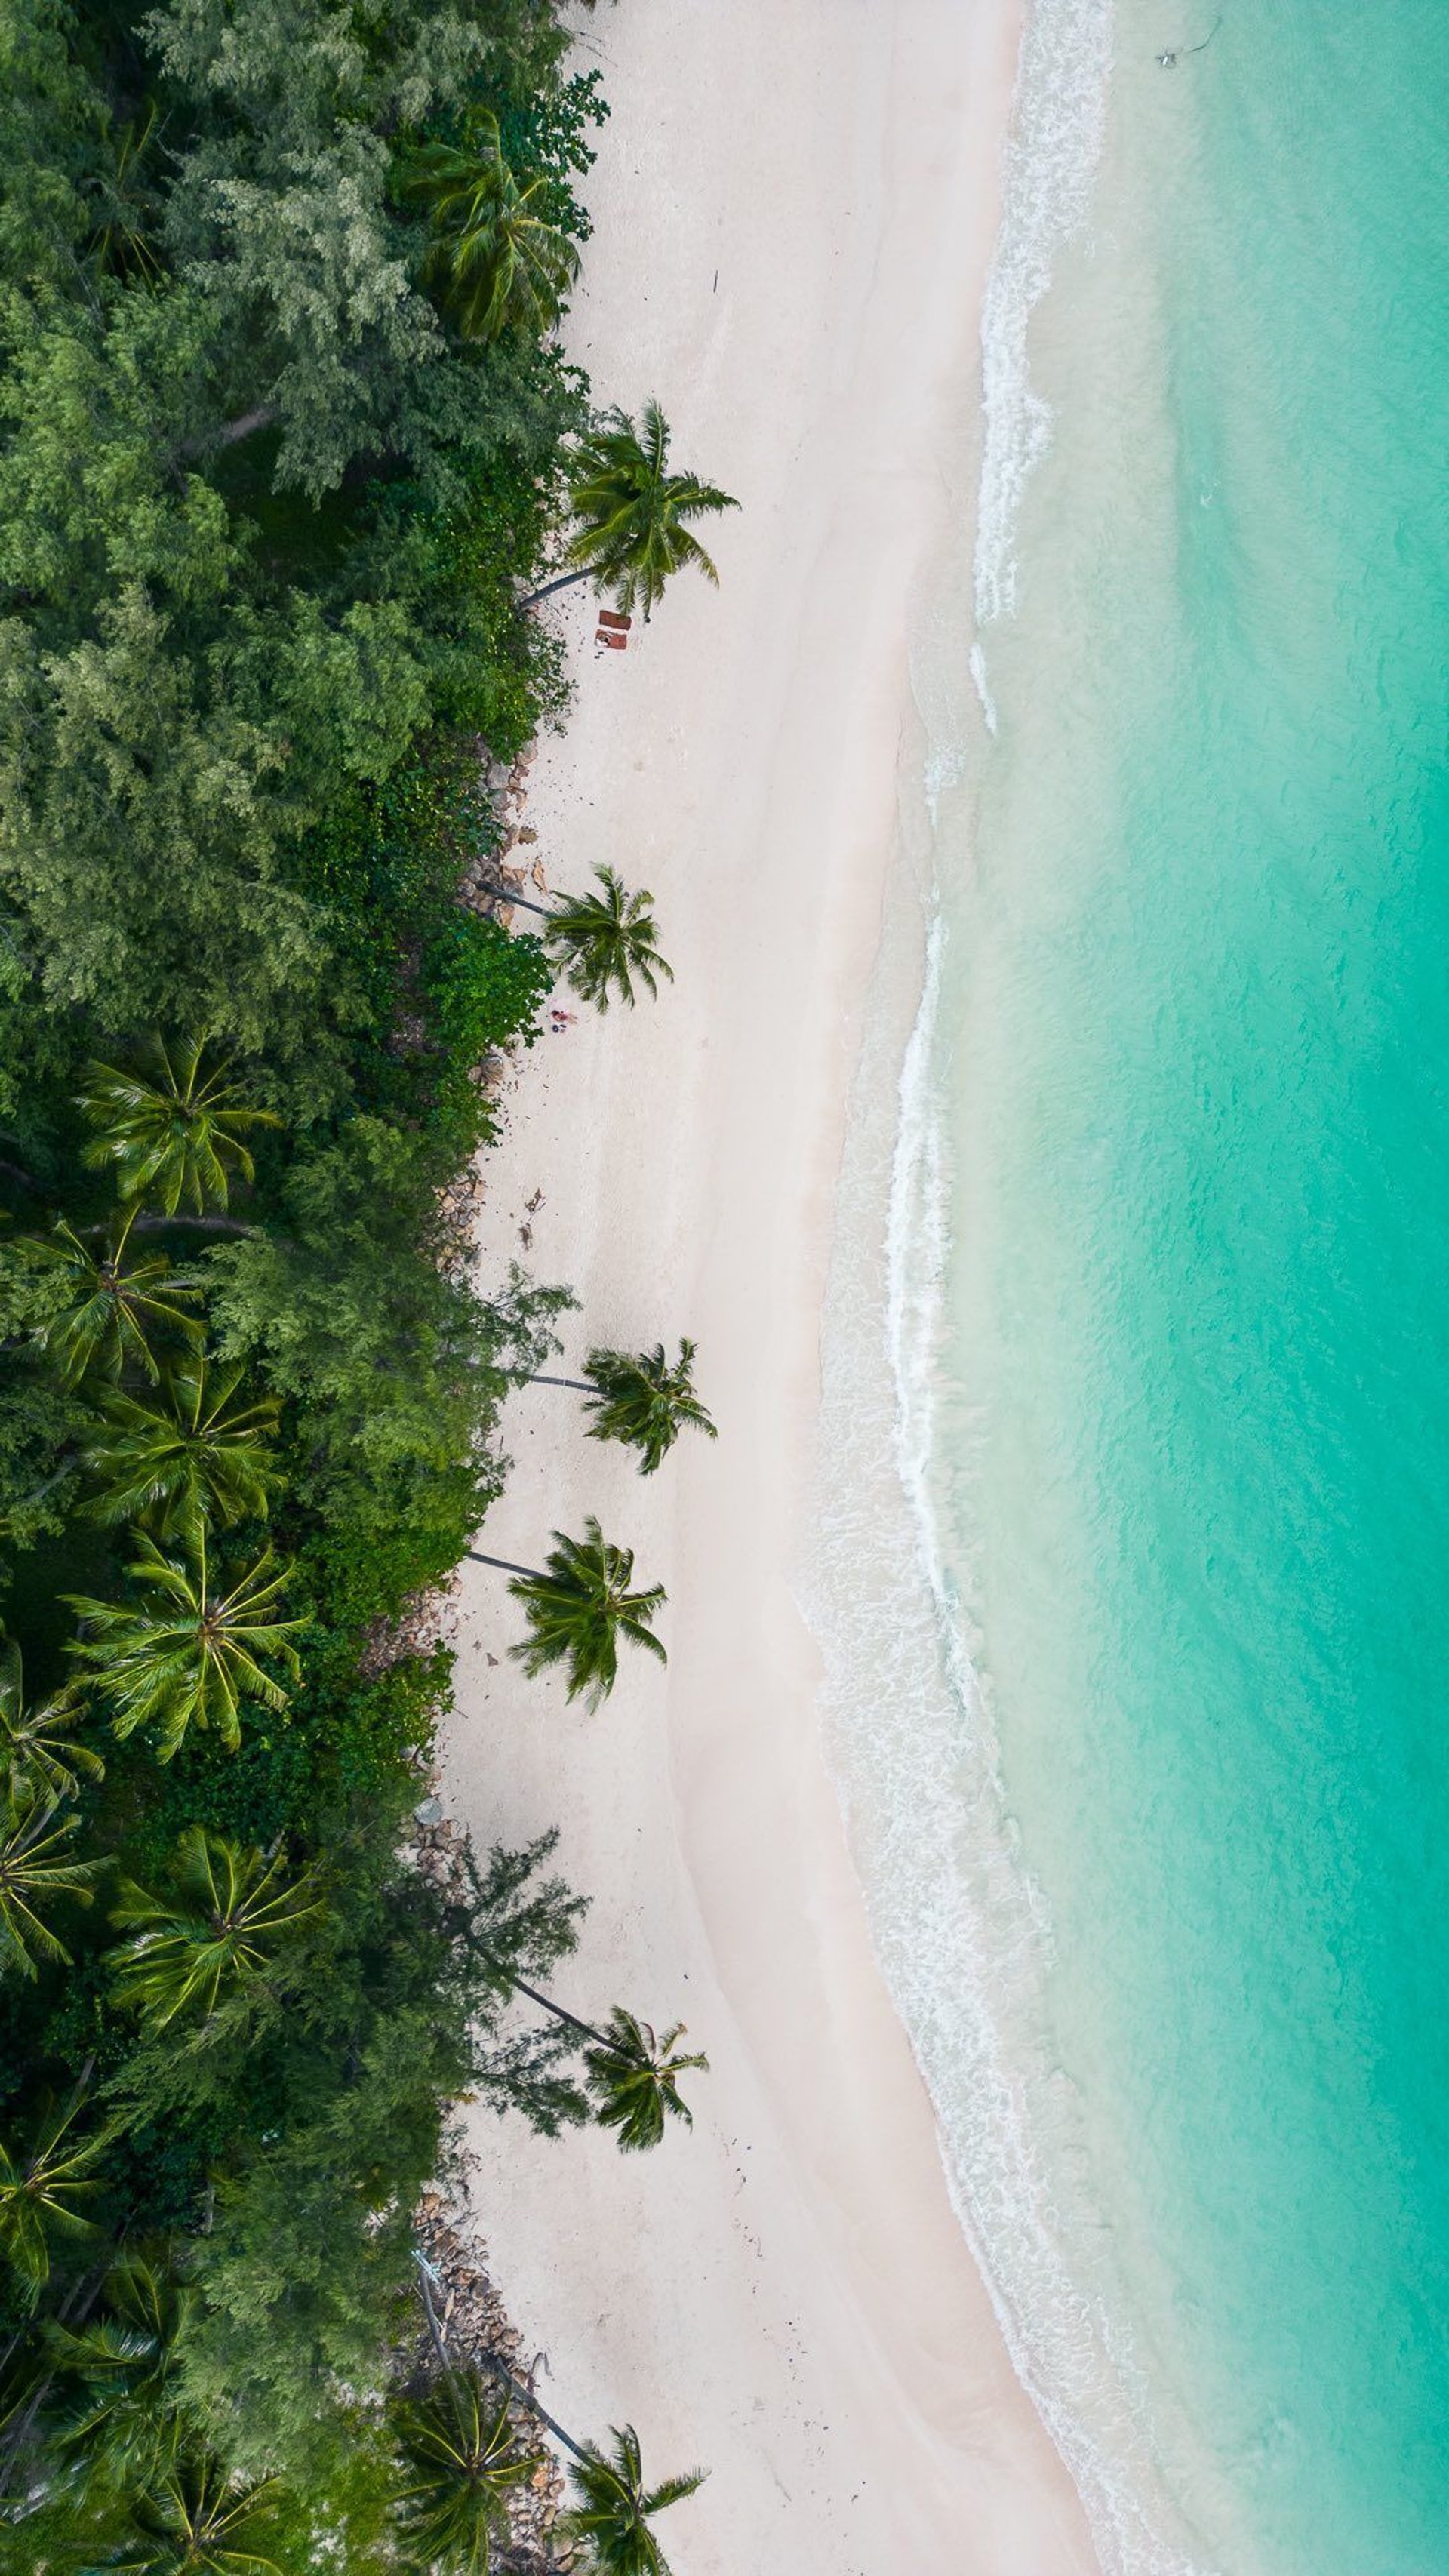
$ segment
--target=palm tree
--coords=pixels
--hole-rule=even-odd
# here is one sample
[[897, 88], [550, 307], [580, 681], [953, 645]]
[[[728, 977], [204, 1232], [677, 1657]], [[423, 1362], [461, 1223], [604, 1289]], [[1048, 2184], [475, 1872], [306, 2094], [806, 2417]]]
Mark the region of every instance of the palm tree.
[[400, 2403], [394, 2414], [407, 2475], [396, 2496], [405, 2544], [421, 2566], [448, 2570], [448, 2576], [488, 2576], [495, 2541], [506, 2543], [509, 2536], [508, 2498], [513, 2490], [532, 2481], [545, 2456], [524, 2446], [513, 2427], [507, 2390], [496, 2400], [486, 2397], [479, 2372], [448, 2369], [424, 2401]]
[[161, 2250], [138, 2248], [124, 2253], [107, 2275], [101, 2290], [107, 2313], [75, 2328], [53, 2320], [43, 2329], [51, 2366], [79, 2385], [56, 2438], [60, 2455], [83, 2471], [97, 2468], [143, 2491], [174, 2467], [182, 2438], [179, 2348], [197, 2293], [177, 2279]]
[[709, 2070], [706, 2055], [674, 2053], [686, 2026], [677, 2022], [657, 2037], [653, 2027], [615, 2005], [604, 2031], [573, 2014], [501, 1961], [502, 1974], [509, 1985], [565, 2024], [588, 2043], [584, 2052], [588, 2089], [597, 2104], [595, 2115], [599, 2125], [618, 2129], [621, 2150], [645, 2150], [662, 2142], [668, 2115], [677, 2116], [692, 2128], [692, 2116], [678, 2091], [678, 2076], [691, 2069]]
[[154, 1384], [161, 1374], [148, 1336], [172, 1333], [194, 1342], [200, 1330], [197, 1318], [185, 1309], [196, 1304], [200, 1293], [196, 1283], [172, 1277], [170, 1261], [161, 1253], [126, 1262], [127, 1243], [137, 1210], [128, 1208], [102, 1254], [93, 1253], [63, 1218], [57, 1220], [49, 1239], [25, 1238], [25, 1249], [62, 1278], [69, 1293], [64, 1310], [37, 1330], [36, 1340], [54, 1356], [67, 1383], [74, 1383], [91, 1367], [114, 1378], [128, 1362], [137, 1364]]
[[51, 2273], [51, 2236], [83, 2237], [94, 2231], [80, 2204], [99, 2193], [103, 2181], [95, 2169], [124, 2124], [116, 2120], [82, 2140], [69, 2134], [84, 2100], [85, 2076], [66, 2107], [44, 2112], [29, 2150], [13, 2152], [0, 2140], [0, 2251], [34, 2300]]
[[107, 1525], [145, 1517], [161, 1537], [212, 1512], [226, 1525], [248, 1517], [265, 1518], [281, 1481], [262, 1436], [275, 1428], [281, 1407], [274, 1398], [236, 1406], [232, 1401], [243, 1372], [240, 1366], [215, 1367], [199, 1353], [189, 1353], [167, 1369], [161, 1406], [140, 1401], [117, 1389], [100, 1400], [104, 1421], [81, 1451], [81, 1464], [102, 1489], [87, 1515]]
[[279, 2567], [258, 2545], [270, 2534], [280, 2490], [275, 2480], [246, 2481], [231, 2474], [209, 2451], [196, 2449], [181, 2454], [129, 2507], [135, 2537], [117, 2546], [100, 2564], [120, 2576], [283, 2576]]
[[714, 1440], [717, 1428], [694, 1390], [692, 1378], [695, 1344], [682, 1338], [678, 1362], [670, 1368], [662, 1343], [649, 1353], [626, 1353], [600, 1347], [591, 1350], [584, 1366], [595, 1391], [584, 1409], [594, 1416], [588, 1437], [626, 1443], [640, 1450], [640, 1473], [653, 1474], [686, 1426], [698, 1427]]
[[582, 1543], [556, 1530], [545, 1572], [515, 1566], [472, 1549], [466, 1553], [476, 1561], [501, 1567], [517, 1577], [507, 1588], [524, 1605], [533, 1634], [509, 1651], [532, 1677], [555, 1663], [568, 1668], [567, 1697], [584, 1696], [590, 1709], [596, 1709], [612, 1690], [617, 1676], [617, 1639], [621, 1635], [667, 1662], [664, 1646], [650, 1632], [650, 1624], [667, 1597], [662, 1585], [631, 1594], [634, 1552], [607, 1544], [596, 1517], [588, 1516]]
[[74, 1815], [57, 1822], [58, 1801], [30, 1780], [12, 1790], [0, 1815], [0, 1974], [12, 1968], [31, 1980], [37, 1975], [36, 1958], [69, 1965], [72, 1956], [39, 1910], [67, 1897], [87, 1906], [92, 1900], [92, 1883], [106, 1865], [105, 1860], [80, 1861], [68, 1850], [80, 1822]]
[[25, 1780], [38, 1782], [56, 1799], [75, 1795], [82, 1775], [94, 1780], [104, 1776], [104, 1762], [89, 1746], [72, 1739], [82, 1715], [73, 1690], [65, 1689], [38, 1705], [25, 1701], [21, 1651], [14, 1639], [0, 1641], [0, 1769], [13, 1792]]
[[596, 2576], [669, 2576], [668, 2564], [648, 2524], [657, 2513], [697, 2492], [708, 2472], [698, 2470], [666, 2480], [651, 2490], [644, 2487], [639, 2440], [632, 2426], [614, 2427], [611, 2458], [589, 2444], [584, 2459], [571, 2462], [569, 2473], [579, 2501], [560, 2519], [563, 2533], [586, 2544]]
[[692, 563], [717, 585], [717, 567], [687, 524], [690, 520], [723, 513], [740, 506], [732, 496], [690, 474], [667, 472], [670, 433], [656, 399], [645, 404], [637, 427], [623, 409], [613, 408], [579, 444], [570, 473], [570, 510], [578, 525], [565, 553], [573, 569], [528, 596], [525, 607], [576, 580], [591, 579], [627, 613], [641, 605], [646, 623], [671, 574]]
[[213, 1588], [205, 1523], [193, 1531], [189, 1562], [171, 1560], [144, 1534], [137, 1535], [138, 1557], [125, 1569], [146, 1596], [138, 1606], [105, 1603], [85, 1596], [63, 1596], [80, 1617], [82, 1634], [70, 1650], [89, 1670], [113, 1708], [112, 1730], [123, 1739], [148, 1721], [159, 1725], [158, 1759], [171, 1760], [192, 1723], [203, 1731], [214, 1722], [228, 1751], [240, 1744], [239, 1703], [249, 1698], [274, 1711], [286, 1706], [287, 1692], [262, 1666], [279, 1661], [294, 1681], [301, 1669], [290, 1638], [305, 1622], [271, 1615], [290, 1573], [269, 1548], [223, 1590]]
[[595, 872], [604, 893], [557, 897], [549, 906], [536, 904], [507, 885], [493, 889], [502, 901], [534, 913], [547, 922], [542, 944], [581, 997], [607, 1010], [611, 985], [627, 1005], [634, 1005], [633, 977], [637, 974], [652, 997], [656, 997], [658, 976], [674, 981], [673, 971], [657, 947], [652, 893], [645, 888], [630, 894], [612, 868], [600, 866]]
[[159, 284], [164, 271], [154, 245], [160, 207], [157, 195], [141, 169], [156, 130], [158, 111], [155, 101], [147, 101], [144, 123], [129, 122], [116, 138], [109, 168], [89, 183], [89, 192], [99, 199], [99, 219], [88, 250], [98, 272], [150, 287]]
[[617, 2129], [620, 2148], [638, 2152], [656, 2147], [664, 2136], [667, 2117], [676, 2117], [692, 2128], [692, 2115], [677, 2089], [681, 2072], [709, 2069], [706, 2055], [676, 2053], [676, 2044], [686, 2031], [680, 2022], [657, 2035], [652, 2027], [616, 2005], [611, 2012], [608, 2029], [584, 2054], [588, 2089], [598, 2105], [596, 2116], [601, 2126]]
[[162, 2029], [196, 2004], [209, 2018], [225, 1993], [266, 1974], [279, 1947], [321, 1910], [311, 1870], [289, 1879], [281, 1856], [243, 1848], [197, 1823], [182, 1832], [170, 1874], [170, 1893], [158, 1896], [124, 1879], [110, 1921], [134, 1933], [112, 1956], [120, 1999], [134, 2006], [154, 2025]]
[[552, 909], [544, 944], [582, 998], [607, 1010], [611, 987], [630, 1008], [635, 1002], [633, 978], [636, 974], [652, 998], [658, 994], [657, 976], [673, 981], [673, 971], [657, 947], [652, 894], [646, 889], [628, 893], [613, 868], [602, 866], [594, 871], [602, 891], [562, 899]]
[[88, 1121], [100, 1131], [83, 1158], [94, 1168], [114, 1167], [122, 1200], [154, 1196], [165, 1216], [174, 1216], [185, 1197], [200, 1215], [209, 1206], [227, 1209], [231, 1175], [252, 1182], [255, 1168], [245, 1138], [250, 1129], [281, 1124], [274, 1114], [244, 1104], [224, 1062], [203, 1071], [204, 1037], [190, 1037], [167, 1044], [157, 1033], [142, 1051], [143, 1073], [92, 1061], [77, 1101]]
[[[644, 2489], [639, 2439], [632, 2427], [613, 2427], [613, 2460], [591, 2443], [579, 2443], [553, 2416], [499, 2354], [486, 2350], [476, 2358], [553, 2436], [569, 2456], [579, 2503], [558, 2522], [559, 2536], [586, 2544], [589, 2576], [670, 2576], [669, 2568], [648, 2525], [654, 2515], [697, 2491], [709, 2472], [697, 2470], [666, 2481], [651, 2490]], [[419, 2248], [414, 2248], [420, 2292], [431, 2338], [445, 2372], [452, 2373], [443, 2330], [428, 2285], [439, 2277]]]
[[423, 273], [440, 282], [462, 338], [490, 342], [515, 322], [540, 338], [552, 327], [579, 270], [577, 246], [548, 218], [549, 182], [540, 176], [521, 186], [502, 152], [496, 115], [477, 109], [469, 120], [468, 139], [461, 147], [433, 141], [410, 154], [402, 178], [403, 193], [430, 205], [435, 238]]

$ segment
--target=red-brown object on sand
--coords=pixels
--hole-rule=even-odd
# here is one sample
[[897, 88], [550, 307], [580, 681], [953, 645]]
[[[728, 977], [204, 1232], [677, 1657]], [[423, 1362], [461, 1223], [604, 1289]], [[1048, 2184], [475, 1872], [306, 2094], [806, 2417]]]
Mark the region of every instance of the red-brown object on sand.
[[632, 617], [605, 609], [599, 612], [599, 623], [601, 627], [626, 633], [632, 628]]
[[626, 635], [599, 628], [596, 640], [611, 650], [623, 650], [627, 648], [628, 639]]

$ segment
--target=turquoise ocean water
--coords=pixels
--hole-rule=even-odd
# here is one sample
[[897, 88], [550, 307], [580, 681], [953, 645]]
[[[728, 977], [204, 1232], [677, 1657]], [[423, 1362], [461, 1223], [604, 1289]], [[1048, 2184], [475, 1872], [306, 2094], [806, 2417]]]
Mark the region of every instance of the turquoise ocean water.
[[[958, 625], [921, 656], [931, 800], [916, 859], [936, 919], [926, 1000], [895, 1086], [889, 1025], [876, 1031], [844, 1200], [884, 1245], [838, 1261], [826, 1369], [832, 1506], [817, 1590], [869, 1548], [890, 1558], [863, 1605], [822, 1610], [841, 1763], [880, 1945], [937, 2099], [959, 2199], [1018, 2358], [1080, 2479], [1107, 2569], [1251, 2576], [1449, 2576], [1449, 6], [1424, 0], [1226, 0], [1206, 52], [1157, 64], [1213, 27], [1212, 0], [1039, 0], [1029, 35], [991, 299], [973, 692]], [[839, 1482], [885, 1472], [899, 1495], [852, 1518]], [[885, 1331], [891, 1400], [865, 1399]]]

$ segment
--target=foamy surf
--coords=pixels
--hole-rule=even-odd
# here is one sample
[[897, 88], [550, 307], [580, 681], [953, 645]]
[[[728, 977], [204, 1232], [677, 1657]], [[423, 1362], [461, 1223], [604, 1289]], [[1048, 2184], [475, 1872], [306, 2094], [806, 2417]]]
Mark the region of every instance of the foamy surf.
[[938, 914], [929, 932], [923, 992], [895, 1085], [882, 1078], [893, 1039], [890, 1010], [876, 1016], [862, 1058], [826, 1328], [819, 1508], [805, 1591], [826, 1667], [825, 1708], [879, 1954], [933, 2099], [952, 2201], [981, 2267], [1016, 2365], [1078, 2485], [1106, 2576], [1202, 2576], [1168, 2534], [1174, 2519], [1156, 2461], [1144, 2394], [1108, 2285], [1075, 2269], [1068, 2249], [1105, 2243], [1102, 2215], [1085, 2204], [1074, 2098], [1055, 2068], [1043, 1996], [1051, 1942], [1037, 1892], [1021, 1865], [933, 1492], [940, 1467], [941, 1347], [950, 1219], [950, 1161], [935, 1062], [947, 931]]
[[[1101, 154], [1112, 57], [1113, 0], [1033, 0], [1023, 36], [1007, 150], [1001, 226], [983, 300], [981, 331], [984, 427], [974, 566], [974, 604], [978, 629], [1014, 611], [1017, 594], [1017, 534], [1025, 489], [1051, 438], [1051, 408], [1032, 385], [1028, 349], [1030, 319], [1050, 286], [1055, 260], [1087, 219], [1092, 178]], [[979, 638], [972, 668], [989, 726], [996, 730]]]
[[[819, 1498], [805, 1603], [826, 1664], [825, 1711], [879, 1955], [934, 2102], [950, 2194], [993, 2299], [1011, 2354], [1079, 2488], [1105, 2576], [1204, 2576], [1183, 2545], [1113, 2267], [1106, 2214], [1090, 2205], [1078, 2103], [1055, 2063], [1046, 1998], [1052, 1940], [1038, 1891], [1023, 1868], [937, 1498], [944, 1462], [942, 1355], [952, 1210], [950, 1157], [940, 1075], [942, 984], [949, 932], [933, 889], [917, 1011], [905, 1034], [899, 994], [921, 962], [906, 908], [894, 905], [855, 1093], [825, 1331]], [[980, 631], [1015, 608], [1017, 538], [1024, 491], [1050, 440], [1051, 413], [1030, 382], [1027, 332], [1061, 247], [1084, 223], [1103, 134], [1112, 32], [1111, 0], [1037, 0], [1022, 41], [1000, 234], [981, 321], [985, 423], [975, 554], [975, 635], [968, 666], [989, 732], [997, 730]], [[917, 672], [917, 698], [931, 738], [919, 790], [931, 868], [951, 892], [950, 799], [971, 764], [962, 711], [937, 673]]]

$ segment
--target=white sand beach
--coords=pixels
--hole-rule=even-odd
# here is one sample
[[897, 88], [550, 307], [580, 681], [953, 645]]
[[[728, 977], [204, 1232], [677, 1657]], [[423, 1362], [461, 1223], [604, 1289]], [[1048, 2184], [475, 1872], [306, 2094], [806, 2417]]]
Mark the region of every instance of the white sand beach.
[[556, 613], [570, 640], [578, 699], [566, 740], [542, 746], [527, 810], [550, 886], [581, 886], [599, 861], [652, 888], [676, 982], [658, 1001], [547, 1033], [506, 1088], [504, 1142], [487, 1159], [479, 1264], [490, 1282], [514, 1259], [580, 1298], [565, 1326], [565, 1370], [595, 1339], [641, 1346], [690, 1334], [720, 1440], [690, 1439], [647, 1481], [626, 1452], [586, 1440], [575, 1396], [535, 1386], [512, 1401], [505, 1432], [516, 1470], [479, 1544], [528, 1563], [591, 1510], [667, 1591], [668, 1671], [628, 1654], [614, 1698], [592, 1718], [505, 1660], [521, 1621], [499, 1574], [464, 1568], [446, 1800], [482, 1844], [561, 1826], [560, 1867], [595, 1904], [557, 1991], [574, 2009], [684, 2019], [713, 2070], [692, 2084], [697, 2127], [634, 2159], [594, 2132], [550, 2146], [474, 2114], [479, 2221], [512, 2313], [549, 2356], [539, 2393], [581, 2433], [632, 2420], [651, 2476], [704, 2462], [710, 2482], [658, 2527], [677, 2576], [1085, 2576], [1095, 2563], [1072, 2486], [1020, 2386], [948, 2201], [927, 2100], [874, 1961], [818, 1729], [818, 1656], [790, 1589], [813, 1453], [819, 1324], [848, 1081], [893, 845], [910, 617], [928, 579], [944, 492], [937, 460], [974, 395], [979, 288], [990, 252], [1017, 31], [1012, 0], [622, 0], [582, 18], [581, 61], [599, 60], [612, 110], [588, 192], [597, 225], [568, 337], [603, 402], [658, 395], [675, 431], [675, 460], [723, 483], [744, 505], [712, 533], [722, 590], [685, 575], [627, 652], [594, 657], [592, 609], [576, 591]]

